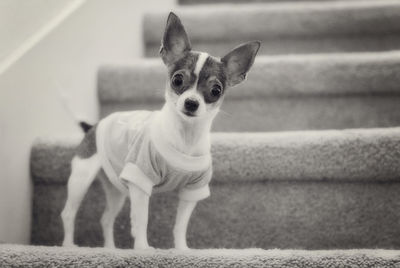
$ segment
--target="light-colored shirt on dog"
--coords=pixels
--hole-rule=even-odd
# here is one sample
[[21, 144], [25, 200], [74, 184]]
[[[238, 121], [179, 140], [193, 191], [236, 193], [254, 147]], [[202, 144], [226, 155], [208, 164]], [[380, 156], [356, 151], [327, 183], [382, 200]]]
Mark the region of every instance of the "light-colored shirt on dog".
[[164, 192], [179, 189], [179, 197], [184, 200], [193, 201], [204, 199], [210, 195], [209, 184], [212, 176], [211, 159], [210, 154], [199, 156], [189, 156], [178, 151], [162, 139], [157, 131], [155, 122], [159, 112], [141, 111], [121, 112], [112, 114], [101, 121], [98, 126], [96, 136], [97, 149], [104, 171], [111, 181], [120, 191], [127, 192], [127, 181], [133, 183], [149, 195], [153, 192]]

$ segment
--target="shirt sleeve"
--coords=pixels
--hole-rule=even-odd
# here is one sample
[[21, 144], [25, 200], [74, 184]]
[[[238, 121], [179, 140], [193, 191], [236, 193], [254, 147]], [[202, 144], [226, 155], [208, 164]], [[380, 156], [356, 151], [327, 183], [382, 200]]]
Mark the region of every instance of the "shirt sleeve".
[[153, 186], [159, 183], [160, 179], [158, 174], [154, 167], [155, 157], [154, 153], [147, 137], [140, 132], [132, 141], [128, 154], [125, 160], [125, 164], [119, 177], [126, 182], [129, 182], [134, 184], [150, 196]]
[[155, 183], [147, 176], [142, 171], [137, 165], [130, 162], [129, 162], [127, 163], [126, 163], [120, 175], [120, 178], [126, 182], [130, 182], [134, 184], [147, 194], [151, 196], [152, 189]]
[[192, 201], [198, 201], [206, 198], [210, 196], [210, 194], [209, 183], [212, 177], [212, 171], [211, 167], [206, 171], [198, 178], [192, 182], [189, 183], [180, 189], [179, 193], [179, 197], [181, 200]]

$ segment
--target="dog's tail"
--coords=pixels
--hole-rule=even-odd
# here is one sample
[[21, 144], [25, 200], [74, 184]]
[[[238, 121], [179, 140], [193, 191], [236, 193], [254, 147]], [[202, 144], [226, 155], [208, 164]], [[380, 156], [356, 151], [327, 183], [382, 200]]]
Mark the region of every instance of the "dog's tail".
[[71, 109], [69, 98], [58, 83], [56, 83], [57, 85], [56, 89], [57, 88], [59, 100], [65, 109], [72, 118], [80, 127], [83, 131], [85, 133], [87, 133], [93, 126], [93, 125], [86, 122], [81, 115], [77, 114], [73, 109]]
[[86, 133], [94, 126], [83, 121], [81, 121], [80, 120], [79, 125], [85, 134]]

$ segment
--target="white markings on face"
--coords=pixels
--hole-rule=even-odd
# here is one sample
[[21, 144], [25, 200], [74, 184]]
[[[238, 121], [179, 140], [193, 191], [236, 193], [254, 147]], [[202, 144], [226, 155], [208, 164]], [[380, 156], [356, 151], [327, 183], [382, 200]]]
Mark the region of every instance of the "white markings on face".
[[197, 77], [195, 85], [196, 85], [197, 88], [197, 84], [199, 77], [200, 72], [204, 65], [206, 61], [209, 56], [207, 53], [201, 52], [203, 53], [200, 53], [197, 61], [196, 64], [194, 71], [194, 73], [196, 76]]
[[197, 86], [199, 78], [200, 71], [201, 71], [206, 61], [209, 56], [207, 53], [200, 53], [199, 54], [195, 67], [194, 71], [193, 71], [196, 77], [196, 81], [194, 83], [193, 87], [187, 90], [181, 95], [179, 97], [177, 103], [178, 110], [185, 111], [185, 101], [188, 99], [197, 100], [199, 104], [199, 106], [197, 110], [194, 114], [196, 116], [200, 116], [206, 113], [206, 107], [205, 102], [203, 97], [197, 90]]

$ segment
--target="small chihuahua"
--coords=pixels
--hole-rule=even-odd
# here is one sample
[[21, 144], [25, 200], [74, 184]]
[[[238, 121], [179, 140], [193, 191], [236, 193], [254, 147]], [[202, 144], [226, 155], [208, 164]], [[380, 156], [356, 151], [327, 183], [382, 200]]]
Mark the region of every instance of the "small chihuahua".
[[147, 231], [149, 199], [152, 192], [161, 192], [179, 189], [179, 201], [175, 225], [173, 231], [175, 249], [188, 249], [186, 241], [186, 232], [189, 220], [196, 203], [210, 195], [209, 185], [212, 175], [212, 164], [210, 152], [210, 133], [212, 122], [218, 112], [227, 89], [242, 82], [253, 63], [261, 43], [257, 41], [246, 43], [234, 49], [221, 59], [210, 56], [206, 53], [192, 51], [190, 41], [180, 20], [172, 11], [168, 17], [160, 51], [160, 55], [168, 70], [168, 79], [166, 85], [165, 98], [166, 102], [160, 111], [137, 111], [112, 113], [94, 126], [81, 122], [85, 135], [77, 150], [71, 164], [72, 169], [67, 188], [68, 194], [65, 206], [61, 214], [64, 228], [64, 237], [63, 246], [73, 246], [74, 223], [76, 214], [80, 204], [90, 185], [97, 176], [100, 180], [105, 192], [107, 204], [101, 222], [106, 247], [114, 247], [113, 228], [115, 218], [129, 195], [131, 203], [131, 234], [135, 238], [134, 249], [148, 249]]

